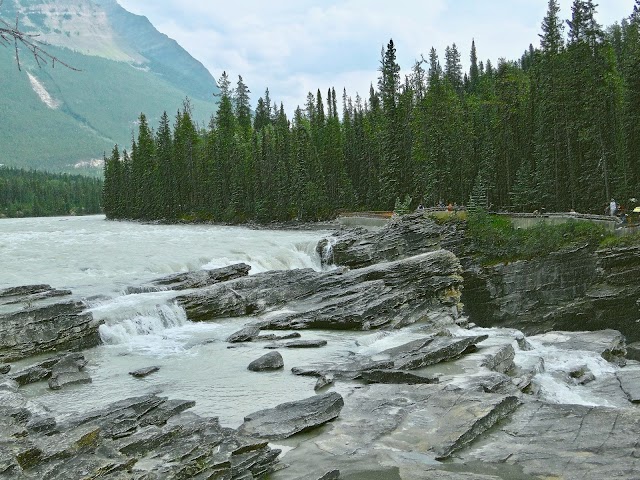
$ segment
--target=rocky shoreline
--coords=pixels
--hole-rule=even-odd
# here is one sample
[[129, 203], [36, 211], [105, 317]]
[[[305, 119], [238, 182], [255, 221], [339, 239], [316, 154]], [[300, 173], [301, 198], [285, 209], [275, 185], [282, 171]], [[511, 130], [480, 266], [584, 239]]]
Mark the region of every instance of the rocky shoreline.
[[[640, 432], [640, 363], [626, 357], [627, 320], [635, 315], [630, 299], [639, 292], [631, 283], [639, 277], [633, 249], [591, 253], [567, 252], [534, 262], [488, 267], [475, 266], [462, 247], [462, 225], [438, 225], [418, 214], [396, 219], [382, 230], [344, 229], [317, 245], [324, 262], [340, 265], [327, 271], [298, 270], [250, 275], [247, 265], [176, 275], [127, 289], [126, 294], [172, 290], [192, 322], [238, 317], [238, 331], [226, 339], [230, 347], [261, 341], [267, 353], [246, 368], [313, 377], [318, 381], [306, 399], [246, 414], [244, 423], [237, 429], [222, 427], [217, 418], [206, 418], [189, 411], [195, 402], [150, 395], [117, 401], [91, 413], [57, 418], [21, 391], [25, 385], [47, 381], [49, 389], [82, 388], [90, 379], [82, 351], [100, 344], [99, 327], [83, 300], [41, 284], [0, 290], [0, 478], [35, 479], [97, 478], [146, 480], [194, 478], [294, 480], [347, 479], [428, 479], [467, 480], [558, 478], [572, 479], [637, 478], [637, 439]], [[343, 332], [411, 330], [413, 339], [383, 350], [329, 359], [322, 354], [326, 342], [307, 338], [308, 329], [339, 330]], [[550, 380], [601, 400], [589, 405], [550, 400], [544, 385]], [[317, 362], [286, 366], [278, 350], [312, 347]], [[547, 350], [577, 352], [589, 362], [551, 365], [544, 354]], [[151, 367], [130, 372], [131, 376], [162, 375], [162, 369]], [[625, 308], [618, 309], [621, 329], [611, 320], [614, 300]], [[540, 278], [540, 270], [551, 272], [554, 282]], [[267, 330], [296, 330], [282, 336]], [[553, 296], [548, 293], [562, 283], [564, 289]], [[477, 329], [477, 325], [510, 327], [497, 329]], [[590, 327], [602, 325], [609, 328], [585, 333]]]

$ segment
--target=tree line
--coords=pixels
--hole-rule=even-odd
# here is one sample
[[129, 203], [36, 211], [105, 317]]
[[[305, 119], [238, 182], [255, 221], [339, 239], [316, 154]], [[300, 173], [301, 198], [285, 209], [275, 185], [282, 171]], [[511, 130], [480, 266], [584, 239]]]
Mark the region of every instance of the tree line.
[[73, 215], [101, 213], [101, 197], [103, 184], [103, 180], [79, 175], [55, 174], [44, 172], [4, 167], [0, 166], [0, 217], [21, 217]]
[[104, 210], [108, 218], [229, 221], [315, 220], [330, 217], [340, 210], [390, 210], [400, 203], [433, 205], [440, 201], [466, 204], [470, 198], [490, 208], [523, 211], [539, 209], [601, 213], [611, 196], [623, 203], [638, 194], [640, 166], [640, 0], [636, 1], [630, 16], [606, 29], [598, 24], [593, 0], [573, 0], [569, 21], [562, 21], [557, 0], [550, 0], [542, 23], [539, 48], [530, 47], [518, 61], [481, 62], [472, 41], [469, 72], [463, 72], [460, 53], [455, 43], [445, 49], [443, 62], [433, 47], [402, 79], [393, 40], [382, 50], [377, 87], [371, 87], [367, 98], [349, 96], [344, 90], [338, 99], [335, 89], [308, 94], [304, 108], [298, 107], [290, 120], [281, 104], [272, 103], [268, 89], [252, 112], [248, 88], [240, 76], [234, 88], [225, 72], [220, 79], [219, 108], [206, 128], [194, 125], [188, 101], [172, 122], [165, 112], [155, 132], [141, 113], [138, 134], [129, 152], [115, 147], [105, 161]]

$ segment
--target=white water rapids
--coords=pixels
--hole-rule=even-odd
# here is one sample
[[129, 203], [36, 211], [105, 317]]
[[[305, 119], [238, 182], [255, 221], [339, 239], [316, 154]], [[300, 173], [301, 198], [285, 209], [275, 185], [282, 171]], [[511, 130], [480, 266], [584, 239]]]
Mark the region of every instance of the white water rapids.
[[[167, 397], [195, 400], [197, 413], [218, 417], [223, 425], [238, 426], [246, 414], [284, 402], [313, 396], [315, 378], [293, 376], [290, 367], [343, 360], [353, 354], [374, 355], [383, 350], [420, 337], [419, 326], [392, 332], [348, 332], [318, 331], [302, 332], [305, 339], [326, 339], [329, 345], [321, 349], [281, 350], [285, 364], [284, 371], [257, 374], [247, 370], [246, 365], [266, 352], [262, 343], [244, 344], [230, 350], [225, 338], [249, 322], [251, 318], [225, 319], [211, 323], [193, 323], [187, 320], [185, 313], [173, 300], [177, 293], [171, 291], [125, 295], [124, 289], [176, 272], [219, 267], [241, 262], [251, 265], [251, 273], [299, 268], [321, 269], [315, 249], [317, 242], [329, 233], [320, 231], [275, 231], [203, 225], [151, 225], [105, 221], [103, 216], [86, 217], [11, 219], [0, 219], [0, 288], [43, 283], [70, 290], [86, 300], [93, 315], [105, 322], [100, 331], [103, 345], [85, 352], [92, 383], [57, 391], [48, 390], [46, 382], [26, 387], [26, 391], [59, 416], [94, 409], [120, 399], [150, 393], [158, 393]], [[518, 353], [516, 363], [536, 355], [546, 358], [547, 373], [540, 376], [542, 394], [550, 401], [561, 403], [607, 404], [586, 388], [569, 388], [558, 382], [552, 370], [576, 361], [576, 354], [533, 343], [534, 351]], [[614, 367], [583, 351], [579, 362], [587, 365], [597, 374]], [[152, 365], [160, 366], [160, 371], [144, 379], [134, 379], [127, 372]], [[12, 370], [31, 364], [33, 360], [17, 363]]]

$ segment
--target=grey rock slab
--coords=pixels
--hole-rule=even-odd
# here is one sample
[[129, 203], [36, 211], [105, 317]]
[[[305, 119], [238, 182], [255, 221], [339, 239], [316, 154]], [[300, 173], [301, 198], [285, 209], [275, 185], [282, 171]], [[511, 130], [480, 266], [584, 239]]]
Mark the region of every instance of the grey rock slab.
[[339, 417], [324, 428], [309, 441], [303, 442], [295, 449], [287, 453], [284, 459], [291, 467], [273, 475], [274, 480], [300, 479], [313, 478], [332, 468], [340, 470], [342, 478], [374, 478], [399, 480], [412, 479], [483, 480], [503, 478], [519, 478], [442, 471], [447, 468], [436, 459], [457, 455], [490, 433], [494, 427], [505, 421], [518, 409], [519, 401], [513, 396], [468, 392], [448, 392], [440, 385], [385, 385], [375, 384], [356, 389], [344, 397], [345, 405]]
[[52, 375], [48, 382], [49, 388], [53, 390], [58, 390], [68, 386], [85, 384], [93, 382], [88, 372], [84, 371], [78, 371], [76, 372], [66, 372], [56, 373]]
[[478, 343], [485, 340], [489, 337], [486, 335], [463, 337], [454, 337], [439, 335], [432, 337], [410, 342], [402, 346], [387, 350], [380, 353], [376, 358], [382, 358], [386, 356], [392, 361], [395, 369], [402, 370], [412, 370], [454, 359], [468, 351]]
[[360, 228], [345, 229], [337, 233], [331, 238], [325, 239], [319, 243], [316, 249], [320, 256], [323, 264], [333, 264], [355, 268], [363, 268], [377, 263], [409, 257], [441, 248], [442, 241], [446, 228], [437, 224], [431, 219], [425, 218], [422, 213], [399, 216], [389, 221], [385, 227], [377, 231], [370, 231]]
[[319, 377], [318, 378], [315, 385], [314, 386], [314, 391], [318, 391], [334, 383], [334, 376], [331, 374], [327, 374]]
[[230, 343], [235, 343], [248, 342], [253, 340], [259, 336], [261, 331], [259, 326], [253, 325], [245, 327], [227, 337], [226, 341]]
[[94, 320], [90, 313], [85, 312], [86, 306], [83, 302], [70, 300], [49, 305], [39, 306], [5, 314], [0, 314], [0, 323], [3, 327], [0, 331], [0, 361], [9, 362], [41, 354], [66, 350], [79, 350], [96, 346], [100, 344], [98, 329], [102, 322]]
[[247, 368], [252, 371], [258, 372], [263, 371], [269, 371], [281, 369], [284, 367], [284, 362], [282, 357], [280, 353], [276, 351], [274, 352], [270, 352], [264, 355], [253, 361], [249, 364]]
[[155, 280], [147, 284], [139, 286], [131, 286], [126, 289], [126, 293], [130, 294], [151, 292], [167, 290], [183, 290], [195, 288], [201, 288], [242, 277], [247, 276], [251, 267], [245, 263], [240, 263], [215, 269], [206, 269], [174, 274]]
[[480, 462], [487, 465], [517, 466], [525, 474], [540, 478], [561, 478], [567, 480], [638, 479], [638, 439], [640, 435], [640, 412], [634, 408], [619, 409], [576, 405], [561, 405], [530, 402], [524, 404], [504, 422], [500, 424], [482, 439], [456, 454], [461, 462]]
[[407, 384], [411, 385], [420, 384], [428, 384], [439, 383], [439, 377], [418, 375], [408, 371], [396, 370], [369, 370], [361, 373], [361, 379], [368, 383], [395, 384]]
[[438, 326], [442, 324], [453, 324], [459, 303], [462, 280], [460, 263], [449, 251], [439, 250], [398, 261], [378, 264], [358, 270], [337, 269], [332, 271], [318, 272], [308, 269], [267, 272], [215, 285], [178, 297], [178, 301], [185, 309], [189, 318], [195, 321], [210, 321], [218, 318], [244, 316], [249, 312], [259, 314], [272, 310], [260, 323], [261, 329], [286, 329], [321, 328], [347, 330], [364, 330], [385, 327], [398, 327], [422, 321]]
[[129, 372], [130, 375], [136, 378], [143, 378], [148, 376], [159, 371], [160, 370], [160, 366], [150, 366], [142, 368]]
[[640, 403], [640, 368], [635, 368], [632, 370], [627, 367], [627, 368], [619, 370], [616, 375], [622, 389], [627, 396], [630, 402], [635, 403]]
[[239, 433], [273, 440], [287, 438], [298, 433], [314, 429], [338, 417], [344, 404], [342, 396], [334, 392], [315, 396], [300, 401], [281, 404], [274, 408], [259, 411], [246, 416], [243, 424], [238, 429]]
[[261, 335], [255, 338], [251, 341], [275, 341], [286, 340], [297, 339], [301, 337], [301, 334], [298, 332], [293, 332], [291, 333], [282, 335], [272, 334]]
[[296, 340], [294, 341], [267, 345], [263, 348], [268, 349], [272, 349], [283, 348], [292, 349], [315, 348], [320, 348], [327, 345], [327, 340]]

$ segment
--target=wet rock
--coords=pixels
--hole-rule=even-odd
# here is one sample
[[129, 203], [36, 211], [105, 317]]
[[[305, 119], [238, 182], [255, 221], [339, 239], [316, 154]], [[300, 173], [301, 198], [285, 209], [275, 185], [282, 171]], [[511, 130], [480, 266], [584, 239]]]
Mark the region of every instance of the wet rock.
[[625, 337], [618, 331], [609, 329], [600, 331], [588, 332], [551, 332], [547, 334], [537, 335], [533, 338], [544, 345], [552, 345], [557, 348], [564, 350], [580, 350], [594, 352], [600, 355], [606, 360], [612, 363], [622, 366], [626, 363], [626, 356]]
[[471, 445], [456, 455], [462, 463], [481, 462], [488, 467], [499, 465], [517, 467], [523, 475], [529, 475], [536, 478], [561, 478], [569, 480], [597, 480], [605, 478], [633, 479], [637, 477], [637, 441], [640, 434], [640, 415], [636, 409], [616, 409], [590, 406], [546, 404], [539, 402], [530, 402], [524, 404], [510, 416], [509, 421], [499, 424], [480, 442]]
[[512, 345], [508, 344], [497, 347], [494, 351], [485, 354], [484, 359], [481, 365], [482, 366], [494, 371], [501, 373], [507, 373], [515, 368], [514, 360], [515, 356], [515, 351]]
[[0, 365], [0, 374], [5, 374], [9, 373], [11, 369], [11, 365], [7, 364], [3, 365]]
[[242, 277], [247, 276], [251, 267], [243, 263], [232, 265], [215, 269], [191, 271], [170, 275], [141, 286], [131, 286], [126, 289], [126, 293], [130, 294], [151, 292], [169, 290], [183, 290], [195, 288], [201, 288]]
[[24, 370], [18, 372], [11, 375], [11, 379], [17, 382], [21, 386], [27, 385], [41, 381], [46, 380], [51, 377], [51, 368], [45, 368], [39, 365], [35, 365], [37, 366], [30, 367]]
[[632, 369], [623, 369], [617, 372], [616, 375], [622, 389], [627, 396], [630, 402], [635, 403], [640, 403], [640, 368], [636, 368]]
[[[273, 475], [274, 480], [314, 478], [329, 470], [338, 469], [345, 478], [425, 479], [438, 478], [444, 479], [491, 478], [480, 476], [448, 476], [448, 472], [438, 471], [438, 459], [445, 459], [464, 451], [502, 422], [506, 422], [517, 411], [519, 404], [517, 397], [474, 392], [449, 392], [440, 385], [387, 385], [373, 384], [355, 390], [344, 399], [345, 405], [339, 417], [324, 428], [311, 441], [302, 443], [285, 457], [291, 468]], [[400, 474], [408, 471], [416, 472], [412, 475]]]
[[270, 352], [251, 362], [247, 368], [252, 371], [258, 372], [261, 371], [266, 371], [282, 369], [284, 366], [284, 362], [282, 357], [280, 353], [276, 351], [277, 352]]
[[585, 385], [595, 380], [595, 376], [589, 369], [585, 364], [580, 366], [574, 367], [569, 370], [568, 374], [572, 382], [578, 385]]
[[325, 239], [318, 243], [316, 250], [320, 255], [323, 264], [332, 264], [354, 268], [362, 268], [381, 262], [406, 258], [441, 248], [441, 238], [444, 234], [445, 228], [436, 224], [433, 220], [424, 217], [422, 213], [399, 216], [391, 220], [385, 227], [378, 231], [370, 231], [360, 228], [345, 229], [336, 233], [332, 238]]
[[253, 339], [253, 341], [275, 341], [295, 339], [300, 338], [301, 334], [297, 332], [293, 332], [291, 333], [282, 335], [272, 334], [261, 335]]
[[3, 327], [0, 331], [0, 361], [9, 362], [30, 357], [35, 355], [65, 350], [79, 350], [96, 346], [100, 343], [98, 328], [102, 322], [94, 320], [91, 314], [85, 312], [86, 307], [82, 301], [68, 301], [44, 306], [35, 307], [11, 313], [0, 314], [0, 323]]
[[[285, 311], [273, 313], [259, 325], [264, 329], [291, 329], [316, 328], [365, 330], [385, 327], [398, 327], [424, 320], [436, 327], [442, 324], [452, 324], [457, 316], [461, 285], [460, 266], [455, 256], [448, 251], [441, 250], [393, 262], [378, 264], [362, 269], [349, 271], [342, 269], [320, 273], [309, 269], [286, 271], [267, 272], [215, 285], [177, 298], [185, 309], [189, 318], [195, 321], [212, 320], [216, 318], [242, 316], [248, 313], [261, 313], [269, 308], [286, 307]], [[446, 312], [440, 317], [437, 312]]]
[[288, 348], [288, 349], [311, 348], [319, 348], [327, 345], [327, 340], [298, 340], [294, 341], [276, 344], [271, 344], [264, 347], [266, 349]]
[[626, 345], [627, 353], [626, 357], [630, 360], [640, 361], [640, 342], [636, 342]]
[[37, 415], [29, 419], [26, 425], [27, 429], [33, 432], [39, 433], [44, 432], [48, 432], [52, 431], [57, 427], [57, 423], [54, 417], [48, 416]]
[[334, 376], [331, 374], [325, 374], [327, 375], [322, 375], [318, 378], [314, 387], [314, 390], [317, 391], [322, 389], [334, 383]]
[[72, 291], [57, 289], [45, 284], [40, 284], [36, 285], [29, 285], [0, 289], [0, 304], [22, 304], [28, 307], [35, 302], [49, 298], [71, 295]]
[[375, 357], [380, 358], [388, 357], [393, 363], [395, 369], [402, 370], [412, 370], [454, 359], [473, 348], [478, 343], [488, 339], [487, 335], [464, 337], [454, 337], [439, 335], [435, 335], [424, 339], [411, 342], [401, 346], [386, 350]]
[[317, 479], [318, 480], [339, 480], [340, 478], [340, 471], [338, 470], [333, 470], [326, 473]]
[[146, 367], [138, 369], [134, 371], [129, 372], [129, 374], [136, 378], [143, 378], [152, 374], [160, 370], [160, 367], [156, 366], [148, 366], [150, 367]]
[[227, 342], [232, 343], [248, 342], [253, 340], [259, 336], [261, 331], [259, 326], [253, 325], [245, 327], [229, 336], [226, 340]]
[[415, 374], [407, 371], [397, 370], [372, 370], [361, 372], [361, 379], [368, 383], [393, 384], [406, 384], [410, 385], [421, 384], [428, 384], [439, 383], [439, 378], [432, 376], [424, 376]]
[[78, 353], [72, 353], [63, 356], [60, 360], [53, 365], [51, 369], [51, 376], [49, 379], [49, 388], [56, 390], [60, 389], [66, 386], [89, 383], [92, 381], [90, 375], [84, 369], [87, 363], [83, 355]]
[[310, 430], [322, 425], [338, 417], [344, 404], [342, 396], [334, 392], [318, 395], [301, 401], [284, 403], [274, 408], [259, 411], [246, 416], [243, 424], [238, 429], [239, 433], [273, 440], [286, 438], [301, 432]]
[[[61, 480], [95, 478], [132, 479], [143, 480], [160, 479], [175, 480], [187, 478], [230, 478], [239, 479], [262, 478], [277, 469], [279, 450], [272, 450], [265, 441], [238, 435], [234, 430], [221, 427], [216, 418], [203, 418], [183, 411], [195, 402], [147, 396], [120, 401], [85, 416], [71, 418], [53, 428], [43, 428], [48, 422], [30, 411], [29, 403], [22, 397], [14, 394], [13, 398], [1, 398], [0, 406], [0, 430], [3, 440], [0, 450], [0, 476], [19, 479], [42, 478]], [[127, 435], [115, 434], [123, 431], [122, 425], [125, 420], [129, 421]], [[17, 418], [18, 407], [30, 413]], [[25, 422], [34, 428], [19, 430], [20, 424]], [[8, 421], [12, 422], [13, 430], [9, 431]], [[138, 469], [137, 464], [145, 465]]]
[[516, 340], [518, 347], [521, 351], [530, 351], [533, 349], [532, 345], [528, 342], [525, 336], [522, 332], [518, 332], [516, 335]]

